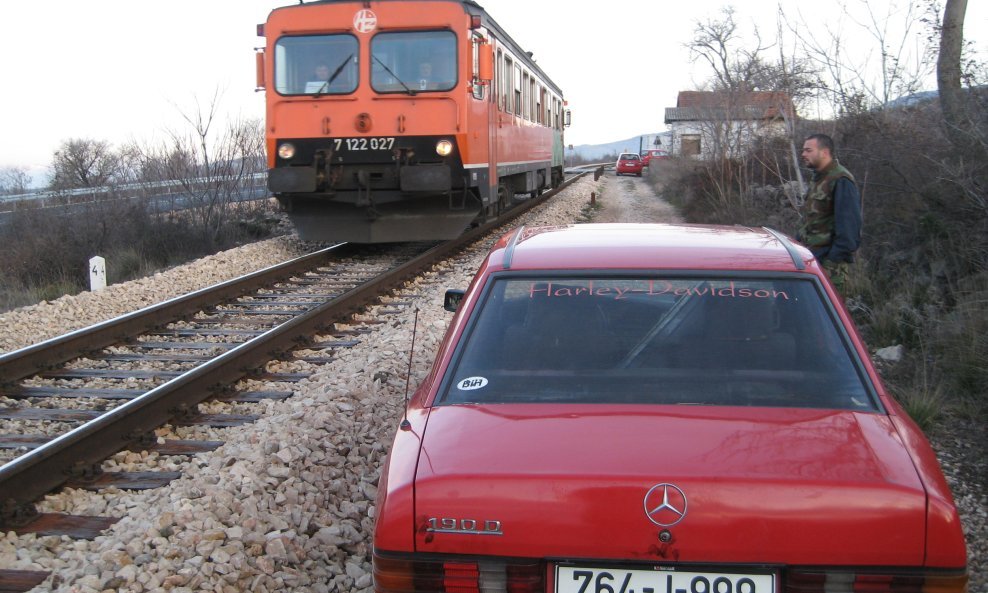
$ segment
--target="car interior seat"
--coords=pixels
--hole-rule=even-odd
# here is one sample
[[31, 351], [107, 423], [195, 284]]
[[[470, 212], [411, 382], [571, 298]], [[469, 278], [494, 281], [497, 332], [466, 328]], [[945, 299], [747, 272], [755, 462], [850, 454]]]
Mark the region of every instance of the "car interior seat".
[[780, 330], [775, 301], [770, 298], [717, 297], [712, 299], [702, 311], [701, 335], [680, 345], [677, 358], [682, 367], [738, 370], [743, 369], [765, 369], [778, 370], [791, 369], [795, 361], [796, 345], [792, 334]]
[[607, 368], [615, 363], [618, 354], [614, 338], [602, 309], [591, 298], [575, 297], [567, 297], [531, 301], [523, 324], [507, 328], [505, 332], [505, 367], [519, 369], [571, 370]]

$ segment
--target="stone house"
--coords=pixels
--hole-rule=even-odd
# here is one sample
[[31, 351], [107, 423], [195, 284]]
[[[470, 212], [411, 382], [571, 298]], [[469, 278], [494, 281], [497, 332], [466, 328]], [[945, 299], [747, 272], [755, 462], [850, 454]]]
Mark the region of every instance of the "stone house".
[[751, 91], [681, 91], [678, 95], [676, 107], [665, 108], [665, 123], [670, 126], [671, 137], [670, 151], [675, 155], [700, 159], [740, 157], [753, 140], [759, 137], [787, 134], [787, 122], [791, 125], [797, 115], [790, 96], [783, 92]]

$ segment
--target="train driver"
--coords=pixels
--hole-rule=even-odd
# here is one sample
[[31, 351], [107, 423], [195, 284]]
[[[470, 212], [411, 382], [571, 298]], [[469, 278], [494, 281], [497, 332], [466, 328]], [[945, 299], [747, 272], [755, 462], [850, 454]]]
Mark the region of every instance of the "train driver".
[[312, 79], [305, 84], [305, 93], [324, 93], [328, 91], [329, 87], [328, 81], [330, 77], [330, 70], [328, 66], [324, 64], [320, 64], [315, 67]]

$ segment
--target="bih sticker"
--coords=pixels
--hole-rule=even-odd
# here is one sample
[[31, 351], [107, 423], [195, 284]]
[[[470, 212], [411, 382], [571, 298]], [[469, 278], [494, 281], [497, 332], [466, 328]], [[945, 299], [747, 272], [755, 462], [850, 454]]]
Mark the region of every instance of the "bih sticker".
[[488, 383], [488, 379], [481, 377], [469, 377], [458, 382], [457, 387], [459, 390], [468, 391], [484, 388]]

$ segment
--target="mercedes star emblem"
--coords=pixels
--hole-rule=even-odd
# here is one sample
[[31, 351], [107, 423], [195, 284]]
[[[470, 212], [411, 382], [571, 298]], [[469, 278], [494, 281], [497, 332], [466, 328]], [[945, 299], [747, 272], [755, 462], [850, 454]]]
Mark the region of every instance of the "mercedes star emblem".
[[644, 497], [644, 506], [645, 514], [651, 522], [659, 526], [668, 527], [679, 523], [685, 516], [687, 512], [687, 499], [684, 492], [678, 487], [673, 484], [661, 483], [650, 488]]

